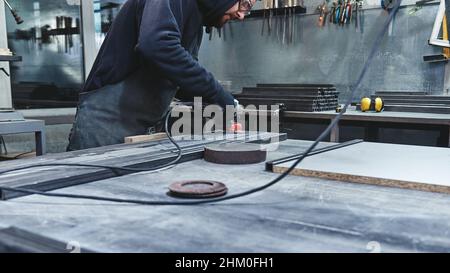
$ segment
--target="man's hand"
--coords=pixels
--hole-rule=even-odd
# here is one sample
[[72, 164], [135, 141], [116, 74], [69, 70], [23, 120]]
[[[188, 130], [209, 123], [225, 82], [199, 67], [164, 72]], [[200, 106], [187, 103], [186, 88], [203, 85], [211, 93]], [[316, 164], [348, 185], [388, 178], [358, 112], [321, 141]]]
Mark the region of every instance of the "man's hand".
[[234, 99], [234, 105], [237, 113], [238, 113], [243, 110], [243, 107], [240, 105], [238, 100]]
[[242, 132], [242, 123], [241, 125], [238, 121], [238, 116], [243, 109], [238, 100], [234, 99], [234, 106], [235, 108], [234, 119], [231, 123], [231, 125], [229, 129], [230, 132], [235, 133]]

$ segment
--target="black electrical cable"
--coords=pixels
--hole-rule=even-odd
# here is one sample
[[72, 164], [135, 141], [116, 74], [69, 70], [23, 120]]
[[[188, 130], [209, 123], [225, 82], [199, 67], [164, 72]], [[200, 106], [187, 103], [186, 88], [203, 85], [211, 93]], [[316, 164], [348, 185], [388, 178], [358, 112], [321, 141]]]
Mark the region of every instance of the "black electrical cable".
[[[180, 205], [193, 205], [208, 204], [220, 202], [243, 197], [262, 191], [278, 183], [285, 178], [311, 153], [325, 137], [329, 135], [331, 131], [338, 123], [350, 105], [357, 90], [363, 79], [388, 28], [390, 23], [399, 9], [402, 0], [399, 0], [390, 12], [387, 20], [384, 24], [373, 45], [367, 60], [356, 82], [351, 91], [349, 98], [346, 103], [343, 110], [336, 117], [328, 127], [307, 150], [289, 169], [272, 181], [260, 187], [247, 191], [241, 193], [213, 199], [196, 201], [181, 201], [177, 202], [165, 201], [152, 201], [129, 199], [123, 199], [70, 194], [58, 193], [52, 193], [23, 189], [17, 189], [1, 186], [0, 190], [18, 192], [28, 194], [35, 194], [44, 196], [91, 200], [100, 201], [105, 201], [119, 203], [125, 203], [145, 205], [152, 205], [156, 206], [161, 205], [169, 205], [173, 206]], [[166, 126], [166, 133], [168, 130]]]
[[1, 171], [0, 175], [7, 173], [23, 170], [40, 167], [61, 166], [84, 167], [91, 168], [95, 168], [108, 169], [117, 172], [117, 171], [134, 172], [142, 172], [155, 171], [169, 167], [179, 162], [183, 155], [183, 151], [179, 144], [175, 141], [168, 130], [168, 125], [170, 117], [172, 111], [170, 110], [165, 117], [165, 122], [166, 134], [171, 143], [176, 147], [178, 156], [172, 161], [162, 165], [156, 167], [150, 168], [140, 168], [122, 167], [118, 167], [103, 165], [89, 164], [67, 163], [57, 163], [39, 164], [17, 168], [9, 170]]

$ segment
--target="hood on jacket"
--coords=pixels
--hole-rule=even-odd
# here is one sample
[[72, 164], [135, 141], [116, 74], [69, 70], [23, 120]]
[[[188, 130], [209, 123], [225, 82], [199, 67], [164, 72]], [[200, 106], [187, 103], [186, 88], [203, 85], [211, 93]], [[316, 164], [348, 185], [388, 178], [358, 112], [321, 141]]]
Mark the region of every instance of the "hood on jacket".
[[218, 21], [225, 13], [225, 12], [235, 5], [239, 0], [197, 0], [200, 10], [203, 15], [204, 19], [204, 24], [207, 25], [211, 25]]

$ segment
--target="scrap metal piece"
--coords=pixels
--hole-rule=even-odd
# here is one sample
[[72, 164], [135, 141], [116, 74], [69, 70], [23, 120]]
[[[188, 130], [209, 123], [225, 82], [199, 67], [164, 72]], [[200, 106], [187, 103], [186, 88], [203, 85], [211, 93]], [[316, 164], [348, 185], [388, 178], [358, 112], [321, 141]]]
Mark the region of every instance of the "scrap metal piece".
[[168, 194], [173, 197], [192, 199], [201, 199], [217, 197], [223, 196], [228, 193], [228, 188], [223, 183], [212, 181], [206, 181], [200, 180], [198, 181], [188, 181], [178, 182], [170, 185], [169, 190], [170, 190]]
[[204, 156], [205, 161], [218, 164], [254, 164], [258, 163], [265, 162], [267, 158], [267, 151], [260, 145], [253, 144], [231, 143], [226, 143], [224, 144], [210, 145], [205, 147], [205, 151]]

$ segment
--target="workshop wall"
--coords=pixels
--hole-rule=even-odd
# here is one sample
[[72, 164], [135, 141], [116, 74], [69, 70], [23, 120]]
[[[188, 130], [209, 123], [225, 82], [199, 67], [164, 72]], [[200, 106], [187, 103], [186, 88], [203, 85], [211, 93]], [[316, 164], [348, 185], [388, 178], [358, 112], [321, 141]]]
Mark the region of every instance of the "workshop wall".
[[[387, 12], [381, 9], [370, 9], [364, 11], [362, 28], [357, 28], [352, 24], [343, 27], [328, 23], [322, 28], [317, 26], [318, 15], [297, 15], [294, 27], [294, 42], [290, 44], [281, 42], [282, 33], [275, 33], [273, 29], [271, 35], [267, 35], [267, 25], [263, 36], [261, 34], [262, 18], [250, 18], [242, 22], [232, 22], [223, 29], [221, 37], [215, 31], [211, 41], [205, 33], [199, 58], [202, 64], [212, 71], [218, 80], [231, 82], [230, 91], [239, 93], [243, 86], [253, 86], [257, 83], [330, 83], [336, 85], [341, 94], [340, 100], [346, 99], [361, 70], [376, 36], [388, 16]], [[396, 16], [391, 31], [385, 36], [381, 46], [358, 92], [357, 98], [371, 94], [378, 90], [402, 90], [427, 91], [433, 94], [442, 94], [444, 82], [444, 63], [424, 63], [423, 55], [439, 54], [441, 50], [428, 44], [438, 5], [429, 5], [410, 15], [411, 7], [402, 7]]]

